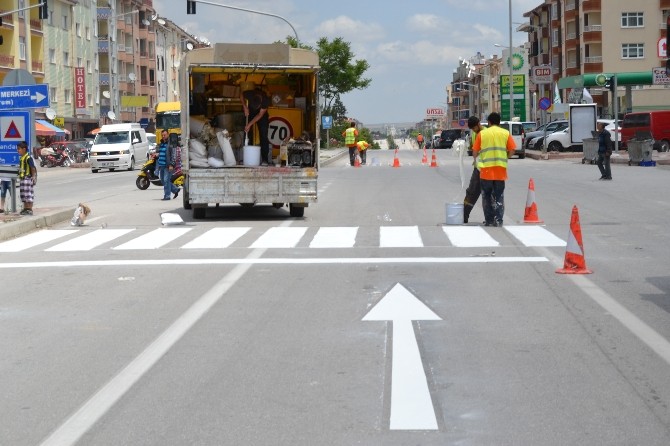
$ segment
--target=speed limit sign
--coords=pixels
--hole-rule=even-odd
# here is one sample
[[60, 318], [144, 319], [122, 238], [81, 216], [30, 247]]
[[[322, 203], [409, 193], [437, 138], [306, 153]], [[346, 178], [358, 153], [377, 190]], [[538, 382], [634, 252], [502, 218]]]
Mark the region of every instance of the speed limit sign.
[[283, 117], [276, 117], [270, 117], [269, 121], [268, 136], [270, 143], [274, 146], [279, 147], [282, 143], [285, 140], [289, 137], [293, 136], [293, 129], [291, 123]]

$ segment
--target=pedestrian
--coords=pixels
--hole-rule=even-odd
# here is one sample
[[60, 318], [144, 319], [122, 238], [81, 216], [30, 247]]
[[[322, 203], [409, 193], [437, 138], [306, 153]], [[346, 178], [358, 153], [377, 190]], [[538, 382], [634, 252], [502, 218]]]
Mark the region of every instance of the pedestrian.
[[[468, 223], [470, 213], [481, 195], [480, 172], [480, 168], [478, 160], [479, 158], [473, 155], [473, 172], [472, 172], [468, 188], [467, 187], [464, 202], [464, 223]], [[469, 146], [468, 149], [472, 150], [474, 142], [478, 134], [482, 129], [479, 117], [471, 116], [468, 119], [468, 127], [471, 131], [471, 132], [468, 142]]]
[[10, 190], [11, 186], [11, 180], [8, 178], [0, 178], [0, 213], [5, 211], [5, 205], [7, 192]]
[[612, 154], [612, 144], [611, 135], [609, 131], [605, 129], [606, 124], [602, 122], [598, 122], [597, 125], [599, 146], [598, 147], [598, 154], [597, 165], [601, 175], [600, 180], [612, 180], [610, 161], [610, 158]]
[[[245, 116], [247, 120], [244, 131], [248, 135], [250, 131], [256, 124], [260, 139], [261, 165], [267, 165], [273, 160], [270, 153], [269, 134], [268, 136], [269, 126], [269, 121], [268, 108], [270, 104], [270, 99], [261, 88], [255, 88], [241, 93], [240, 99], [242, 103]], [[251, 140], [254, 139], [252, 134]]]
[[342, 134], [345, 139], [345, 144], [349, 149], [350, 166], [354, 166], [355, 162], [355, 158], [358, 147], [356, 143], [357, 138], [359, 134], [358, 130], [356, 128], [356, 122], [352, 121], [349, 126]]
[[174, 194], [172, 198], [176, 199], [179, 193], [180, 189], [172, 183], [172, 173], [175, 168], [176, 159], [175, 148], [170, 146], [168, 142], [169, 135], [167, 130], [165, 128], [161, 133], [161, 142], [158, 148], [158, 152], [157, 163], [160, 174], [160, 179], [163, 184], [164, 190], [164, 195], [163, 200], [170, 200], [170, 193]]
[[504, 191], [507, 178], [507, 161], [514, 153], [516, 145], [508, 130], [504, 129], [499, 126], [501, 118], [499, 113], [495, 112], [488, 115], [488, 128], [480, 130], [473, 145], [473, 156], [477, 157], [480, 168], [480, 180], [483, 208], [485, 219], [484, 226], [494, 226], [499, 227], [503, 226], [504, 208]]
[[416, 138], [419, 150], [421, 150], [423, 147], [424, 142], [424, 138], [422, 134], [420, 133], [419, 133]]
[[366, 164], [366, 158], [367, 148], [371, 145], [364, 140], [360, 140], [357, 144], [357, 148], [361, 158], [361, 164], [364, 165]]
[[19, 170], [20, 190], [20, 198], [23, 204], [23, 210], [19, 213], [22, 215], [33, 215], [34, 189], [37, 179], [37, 172], [33, 158], [30, 156], [27, 143], [23, 141], [18, 144], [17, 149], [20, 160]]

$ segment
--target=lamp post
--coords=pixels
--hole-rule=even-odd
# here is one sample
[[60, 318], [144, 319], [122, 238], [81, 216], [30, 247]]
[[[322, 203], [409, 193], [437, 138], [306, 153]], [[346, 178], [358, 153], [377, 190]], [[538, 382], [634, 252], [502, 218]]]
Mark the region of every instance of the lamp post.
[[508, 5], [509, 3], [509, 56], [508, 60], [509, 70], [509, 80], [510, 84], [509, 89], [510, 113], [510, 121], [514, 120], [513, 119], [514, 113], [514, 90], [513, 71], [514, 71], [512, 59], [513, 44], [512, 39], [512, 0], [509, 0]]

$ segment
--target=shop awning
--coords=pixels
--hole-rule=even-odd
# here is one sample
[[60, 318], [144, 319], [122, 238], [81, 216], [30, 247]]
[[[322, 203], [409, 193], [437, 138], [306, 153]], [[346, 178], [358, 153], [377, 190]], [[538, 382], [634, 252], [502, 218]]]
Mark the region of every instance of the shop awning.
[[36, 132], [38, 136], [58, 136], [58, 135], [62, 136], [69, 132], [53, 125], [47, 121], [43, 120], [36, 120], [35, 122]]

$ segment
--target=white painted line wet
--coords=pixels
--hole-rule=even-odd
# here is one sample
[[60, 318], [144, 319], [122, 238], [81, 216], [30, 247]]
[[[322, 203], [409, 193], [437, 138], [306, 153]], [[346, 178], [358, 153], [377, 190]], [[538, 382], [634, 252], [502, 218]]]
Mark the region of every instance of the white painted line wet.
[[250, 230], [252, 228], [246, 227], [228, 227], [226, 228], [214, 228], [206, 232], [183, 246], [181, 247], [184, 249], [218, 249], [227, 248]]
[[135, 229], [100, 229], [88, 233], [46, 249], [46, 251], [88, 251], [93, 249], [98, 246], [111, 241], [128, 233]]
[[0, 252], [19, 252], [57, 239], [77, 232], [77, 230], [43, 230], [31, 233], [12, 240], [7, 241], [0, 243]]
[[296, 246], [306, 231], [308, 227], [275, 227], [269, 229], [254, 242], [252, 244], [250, 248], [256, 249], [261, 248], [291, 248]]
[[380, 247], [384, 248], [395, 247], [423, 247], [423, 243], [419, 231], [418, 226], [380, 226]]
[[193, 228], [159, 228], [111, 249], [117, 250], [141, 250], [156, 249], [161, 247], [190, 231]]
[[442, 226], [443, 230], [452, 245], [458, 247], [496, 247], [501, 245], [488, 234], [484, 228], [476, 226]]
[[565, 247], [567, 243], [546, 229], [540, 226], [504, 226], [504, 229], [510, 233], [523, 244], [528, 247]]
[[311, 248], [350, 248], [354, 246], [357, 233], [359, 227], [321, 227], [314, 237], [309, 246]]

